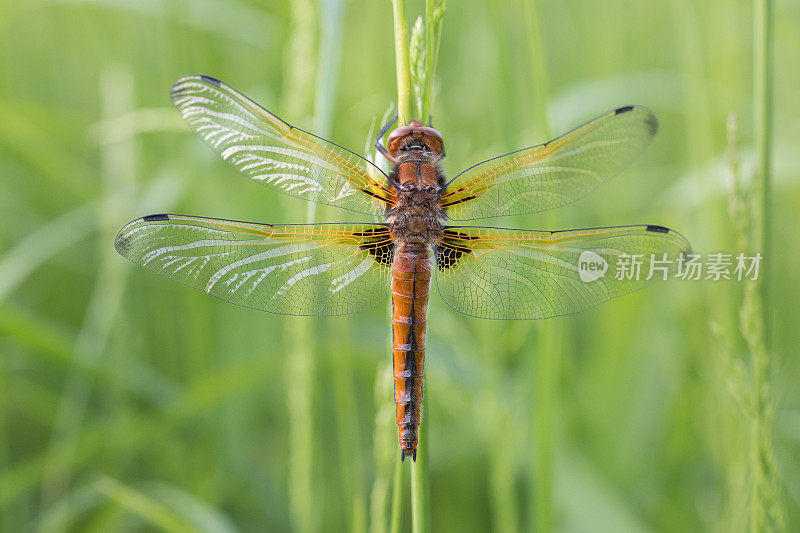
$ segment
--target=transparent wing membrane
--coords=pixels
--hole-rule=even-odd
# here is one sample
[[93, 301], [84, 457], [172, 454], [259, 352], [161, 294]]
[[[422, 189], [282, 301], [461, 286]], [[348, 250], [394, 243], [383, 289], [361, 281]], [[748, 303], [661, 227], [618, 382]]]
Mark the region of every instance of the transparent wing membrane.
[[[382, 171], [366, 159], [337, 145], [290, 125], [224, 83], [207, 76], [188, 76], [178, 80], [171, 90], [172, 101], [192, 129], [201, 137], [225, 160], [251, 178], [288, 195], [372, 215], [382, 215], [387, 204], [392, 203], [394, 191], [386, 188], [387, 180]], [[379, 177], [381, 183], [371, 176]]]
[[[121, 255], [152, 271], [232, 303], [274, 313], [296, 315], [343, 315], [377, 306], [389, 293], [394, 244], [387, 224], [335, 224], [273, 225], [177, 215], [151, 215], [126, 224], [118, 234], [114, 246]], [[680, 254], [688, 252], [690, 244], [679, 234], [664, 227], [642, 225], [549, 232], [476, 227], [447, 227], [441, 241], [434, 244], [439, 292], [448, 305], [470, 316], [492, 319], [539, 319], [576, 313], [674, 274]], [[369, 161], [337, 145], [291, 126], [219, 80], [205, 76], [187, 76], [175, 82], [171, 99], [188, 123], [220, 156], [249, 177], [285, 194], [380, 217], [399, 200], [386, 175]], [[658, 127], [654, 115], [644, 107], [622, 106], [551, 141], [479, 163], [456, 176], [443, 190], [440, 205], [451, 219], [463, 220], [529, 213], [555, 208], [583, 197], [629, 164], [650, 142]]]
[[643, 225], [546, 232], [474, 227], [451, 227], [446, 229], [444, 239], [436, 248], [438, 290], [446, 303], [456, 310], [474, 317], [490, 319], [540, 319], [576, 313], [638, 289], [655, 280], [670, 276], [675, 272], [679, 255], [689, 251], [689, 243], [679, 234], [664, 227]]
[[449, 217], [454, 220], [467, 220], [544, 211], [565, 205], [585, 196], [631, 163], [651, 141], [657, 130], [657, 120], [650, 110], [637, 106], [624, 106], [605, 114], [547, 143], [513, 152], [479, 163], [456, 176], [446, 188], [441, 201]]
[[297, 315], [343, 315], [371, 308], [384, 300], [389, 291], [389, 275], [393, 248], [387, 226], [376, 224], [339, 224], [271, 225], [176, 215], [153, 215], [135, 220], [122, 228], [116, 238], [115, 248], [121, 255], [149, 270], [237, 305], [275, 313]]

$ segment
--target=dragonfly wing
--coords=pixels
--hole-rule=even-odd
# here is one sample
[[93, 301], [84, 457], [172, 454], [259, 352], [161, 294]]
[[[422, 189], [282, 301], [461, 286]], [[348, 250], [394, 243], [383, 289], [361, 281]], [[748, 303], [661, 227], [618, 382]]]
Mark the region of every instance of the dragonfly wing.
[[456, 310], [471, 316], [490, 319], [540, 319], [576, 313], [636, 290], [657, 279], [668, 277], [675, 271], [679, 254], [689, 252], [689, 243], [679, 234], [664, 227], [639, 225], [550, 232], [544, 232], [475, 227], [452, 227], [445, 229], [443, 240], [436, 247], [437, 283], [440, 294], [447, 304]]
[[171, 91], [172, 101], [192, 129], [201, 137], [225, 160], [251, 178], [288, 195], [372, 215], [383, 215], [386, 205], [393, 203], [394, 191], [387, 188], [388, 180], [379, 168], [364, 158], [340, 146], [290, 125], [226, 84], [208, 76], [189, 76], [177, 80]]
[[479, 163], [456, 176], [445, 188], [441, 202], [449, 217], [455, 220], [465, 220], [539, 212], [563, 206], [587, 195], [631, 163], [648, 145], [657, 131], [657, 120], [652, 112], [641, 106], [624, 106], [609, 112], [547, 143], [513, 152]]
[[343, 315], [371, 308], [384, 300], [388, 292], [393, 247], [387, 226], [378, 224], [339, 224], [271, 225], [176, 215], [152, 215], [132, 221], [122, 228], [116, 238], [115, 248], [121, 255], [149, 270], [237, 305], [280, 314], [301, 315]]

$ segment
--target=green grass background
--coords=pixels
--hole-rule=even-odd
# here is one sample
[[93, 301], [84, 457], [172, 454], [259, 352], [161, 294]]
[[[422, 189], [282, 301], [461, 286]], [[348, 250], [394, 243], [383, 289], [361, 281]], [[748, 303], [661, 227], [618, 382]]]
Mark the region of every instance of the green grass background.
[[[239, 309], [136, 268], [114, 253], [113, 236], [125, 222], [147, 213], [168, 212], [267, 222], [303, 222], [308, 204], [283, 197], [236, 174], [194, 136], [170, 107], [167, 90], [181, 74], [204, 73], [221, 78], [289, 121], [361, 153], [396, 93], [391, 8], [389, 1], [317, 2], [72, 0], [5, 0], [0, 6], [0, 531], [383, 531], [387, 523], [398, 452], [391, 399], [389, 321], [386, 308], [336, 319], [289, 318]], [[740, 332], [740, 282], [675, 282], [648, 289], [576, 316], [560, 319], [549, 456], [552, 461], [552, 529], [558, 531], [746, 531], [752, 482], [748, 466], [747, 349]], [[743, 181], [753, 177], [753, 4], [740, 0], [650, 2], [540, 1], [541, 49], [549, 82], [546, 106], [552, 132], [563, 131], [616, 106], [638, 102], [655, 110], [661, 125], [654, 144], [630, 169], [590, 197], [552, 214], [498, 220], [498, 224], [540, 229], [643, 223], [663, 224], [681, 231], [701, 253], [740, 251], [728, 210], [731, 176], [726, 160], [728, 114], [737, 114]], [[424, 451], [428, 454], [431, 523], [435, 532], [531, 529], [536, 509], [534, 449], [534, 400], [542, 324], [481, 321], [454, 314], [435, 296], [429, 308]], [[531, 53], [521, 0], [451, 0], [445, 17], [433, 120], [448, 144], [444, 167], [450, 175], [483, 158], [546, 140], [537, 116]], [[771, 436], [778, 469], [766, 505], [782, 506], [789, 531], [800, 524], [800, 365], [796, 356], [800, 327], [800, 249], [796, 233], [800, 218], [800, 3], [782, 0], [775, 2], [774, 177], [772, 211], [770, 393], [774, 403]], [[319, 221], [345, 220], [337, 210], [317, 208]], [[422, 13], [422, 2], [410, 0], [409, 13]], [[408, 496], [399, 509], [410, 525]]]

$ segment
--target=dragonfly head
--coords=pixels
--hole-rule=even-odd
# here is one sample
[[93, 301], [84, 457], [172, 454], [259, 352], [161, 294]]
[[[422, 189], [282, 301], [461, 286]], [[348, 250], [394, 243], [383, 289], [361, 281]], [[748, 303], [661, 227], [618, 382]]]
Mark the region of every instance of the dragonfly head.
[[399, 127], [390, 133], [387, 143], [387, 148], [391, 156], [395, 158], [404, 153], [421, 152], [428, 152], [438, 156], [444, 157], [444, 148], [442, 136], [438, 131], [431, 127], [427, 127], [417, 121], [412, 121], [408, 125]]

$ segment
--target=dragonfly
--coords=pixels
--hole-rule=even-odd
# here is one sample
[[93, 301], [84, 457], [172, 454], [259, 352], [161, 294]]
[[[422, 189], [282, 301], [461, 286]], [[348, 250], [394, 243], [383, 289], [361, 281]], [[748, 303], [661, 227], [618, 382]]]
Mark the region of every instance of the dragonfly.
[[[115, 248], [122, 256], [156, 273], [239, 306], [285, 315], [328, 316], [356, 313], [378, 306], [391, 294], [392, 314], [394, 396], [401, 458], [416, 458], [422, 407], [428, 300], [433, 283], [446, 305], [465, 315], [486, 319], [542, 319], [573, 314], [631, 292], [665, 276], [644, 274], [690, 250], [688, 241], [676, 231], [649, 224], [548, 231], [472, 226], [469, 221], [550, 210], [583, 198], [631, 163], [650, 142], [658, 129], [654, 113], [641, 106], [620, 106], [550, 141], [479, 162], [448, 180], [440, 165], [446, 153], [440, 132], [415, 120], [390, 131], [385, 147], [380, 141], [394, 120], [380, 132], [375, 145], [392, 166], [388, 172], [364, 157], [286, 122], [213, 76], [181, 77], [172, 88], [170, 98], [187, 123], [216, 153], [250, 179], [287, 195], [371, 217], [369, 222], [293, 224], [272, 224], [172, 214], [150, 214], [126, 224], [115, 238]], [[632, 270], [612, 272], [612, 266], [638, 259], [636, 277]]]

